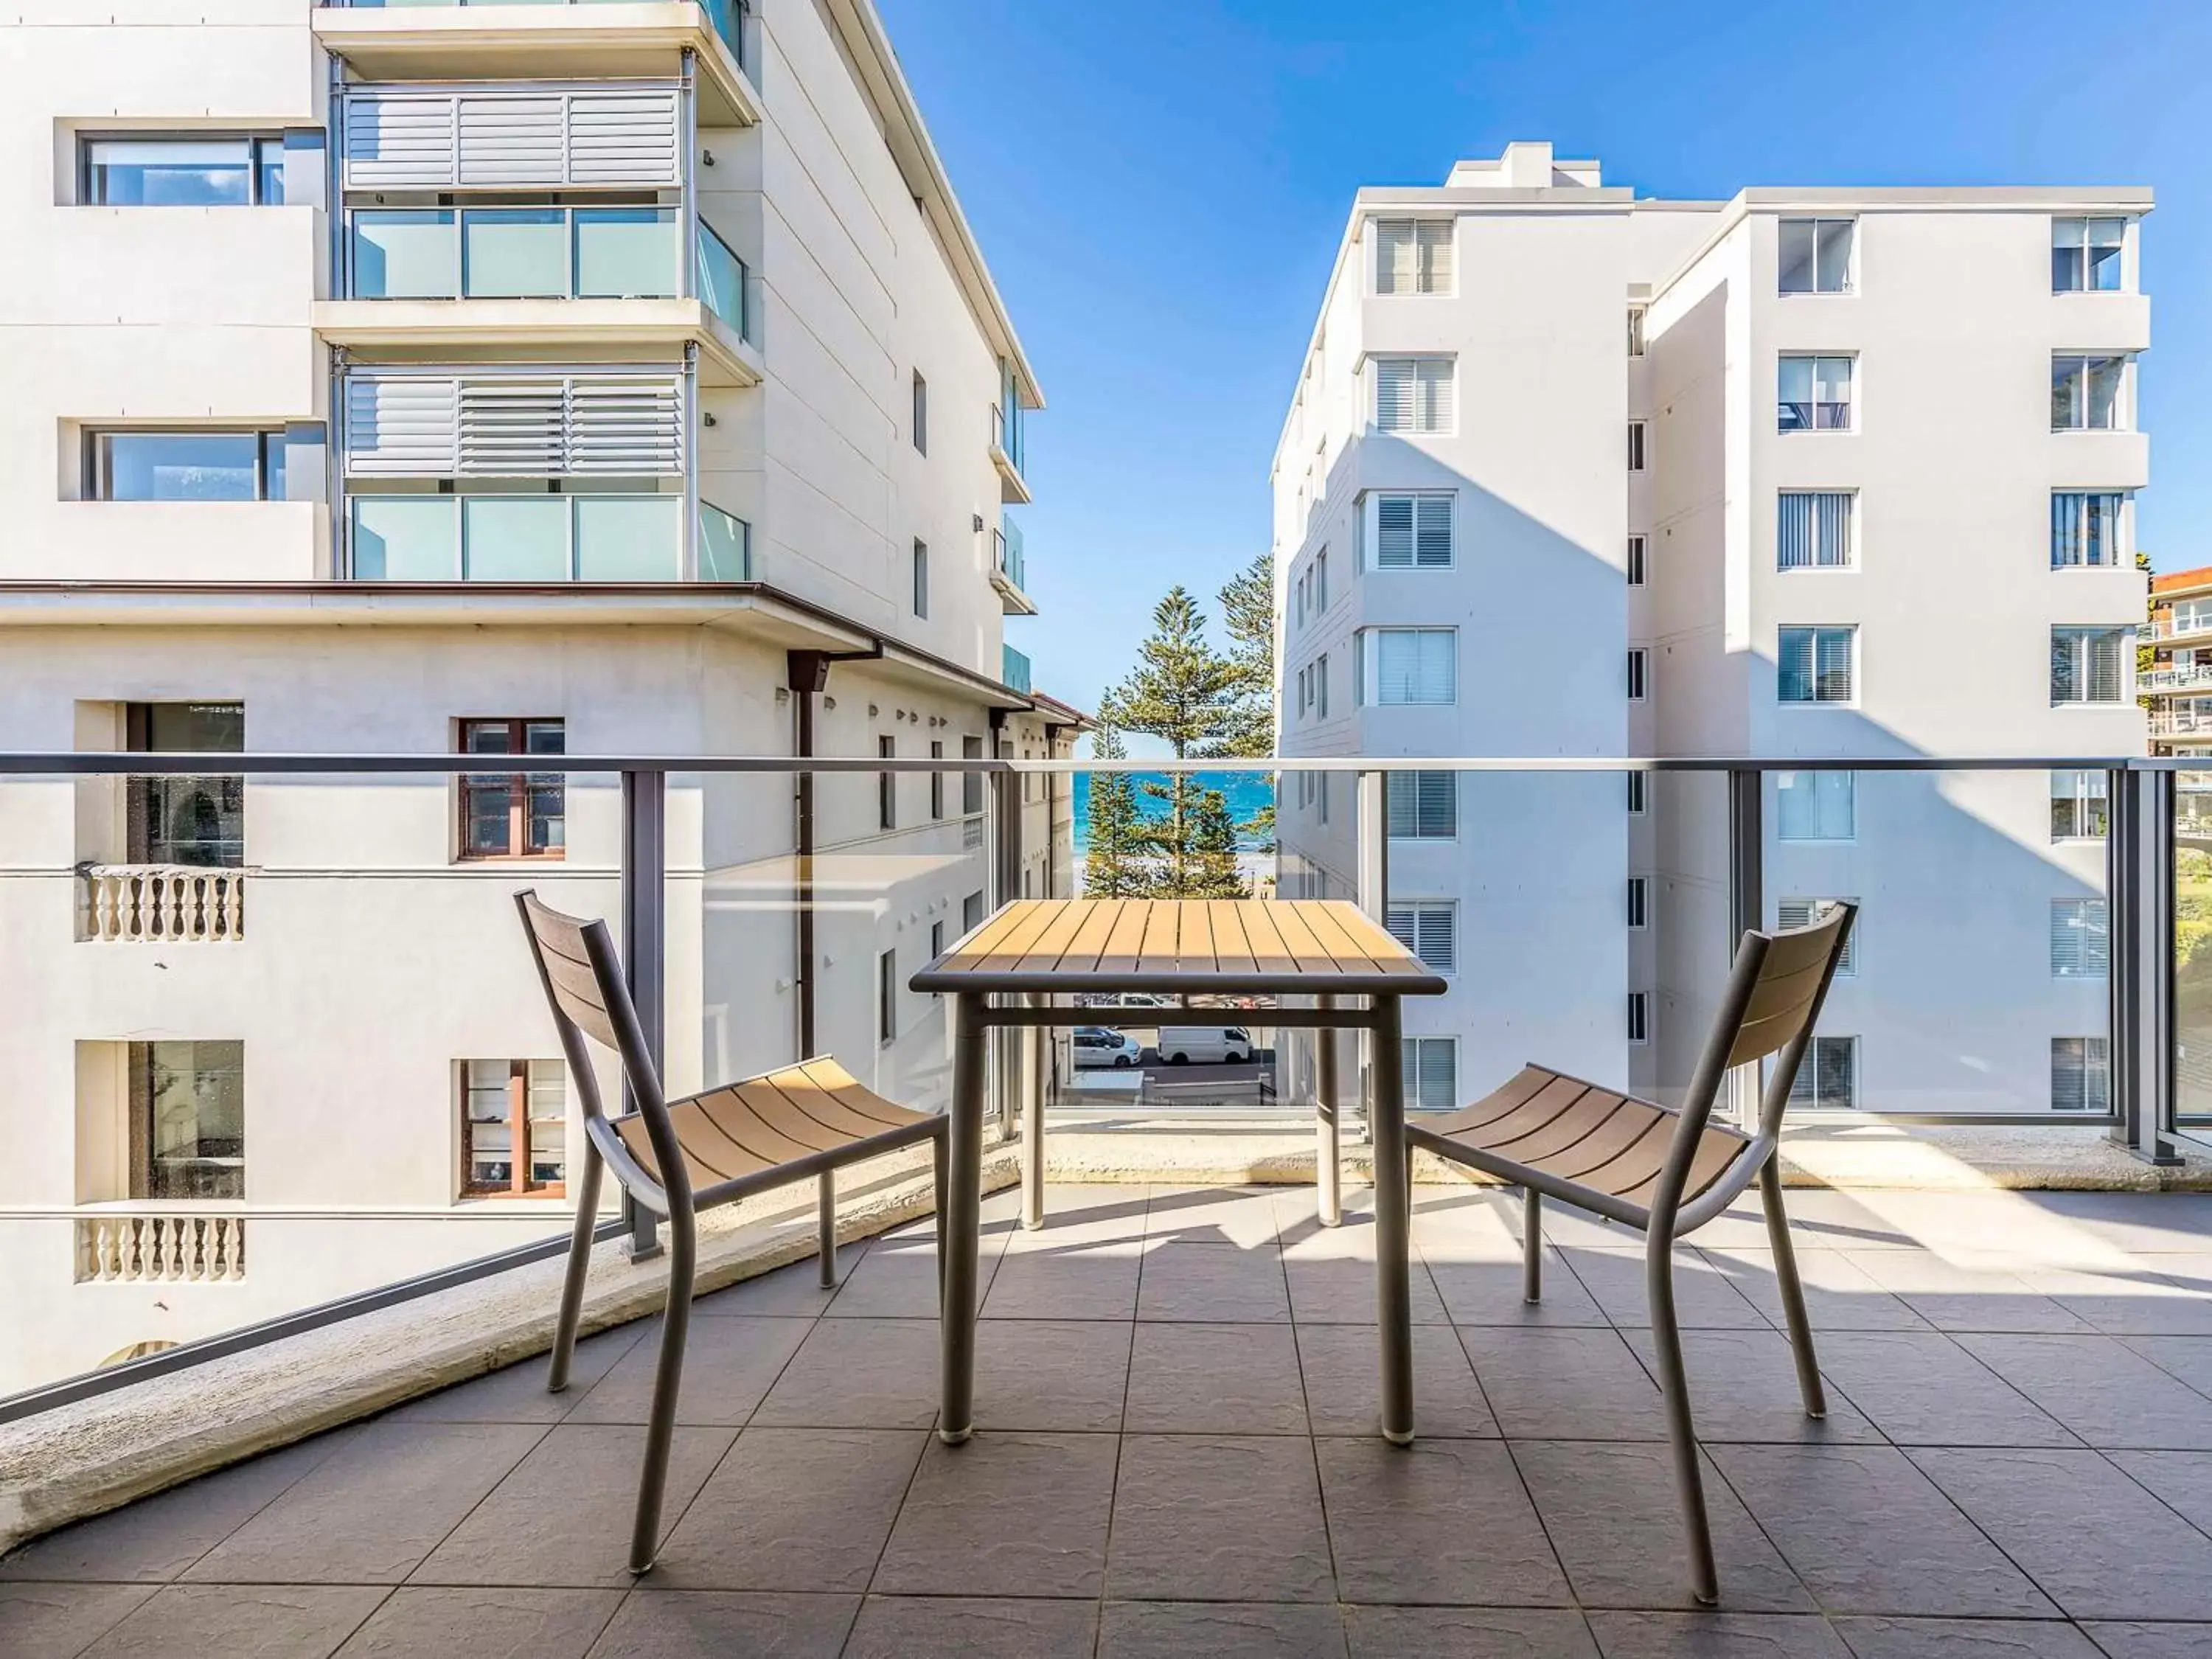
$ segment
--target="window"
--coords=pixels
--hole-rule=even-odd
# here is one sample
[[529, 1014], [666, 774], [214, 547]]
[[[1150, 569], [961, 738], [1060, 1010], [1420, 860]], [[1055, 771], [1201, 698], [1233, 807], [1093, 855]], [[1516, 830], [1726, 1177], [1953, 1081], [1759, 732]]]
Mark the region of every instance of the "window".
[[2053, 840], [2102, 839], [2107, 835], [2109, 824], [2108, 775], [2098, 770], [2057, 770], [2050, 775], [2051, 836]]
[[927, 386], [924, 376], [917, 370], [913, 373], [911, 385], [911, 412], [910, 425], [913, 446], [918, 453], [927, 454]]
[[1778, 495], [1777, 558], [1778, 569], [1850, 568], [1855, 563], [1853, 543], [1854, 495], [1848, 492], [1783, 492]]
[[940, 921], [931, 923], [928, 948], [931, 961], [935, 961], [945, 953], [945, 923]]
[[190, 137], [88, 137], [82, 141], [83, 178], [82, 199], [88, 204], [131, 206], [276, 205], [283, 203], [283, 142], [280, 137], [199, 135]]
[[1856, 1106], [1856, 1036], [1814, 1036], [1811, 1042], [1790, 1091], [1788, 1105], [1795, 1109], [1849, 1110]]
[[1632, 815], [1644, 815], [1647, 810], [1648, 774], [1639, 770], [1626, 773], [1626, 810]]
[[2055, 979], [2103, 979], [2108, 975], [2109, 941], [2106, 901], [2100, 899], [2063, 899], [2051, 902], [2050, 936], [2051, 973]]
[[1313, 667], [1316, 718], [1326, 720], [1329, 715], [1328, 696], [1329, 676], [1328, 655], [1325, 652], [1316, 660]]
[[1628, 993], [1627, 1000], [1626, 1038], [1631, 1044], [1642, 1044], [1649, 1042], [1648, 993], [1638, 991]]
[[2128, 358], [2117, 355], [2087, 356], [2071, 355], [2053, 356], [2051, 374], [2051, 430], [2118, 430], [2126, 428], [2125, 385]]
[[[1823, 918], [1834, 904], [1856, 901], [1826, 898], [1780, 898], [1777, 902], [1777, 927], [1785, 930], [1807, 927]], [[1850, 975], [1856, 973], [1856, 959], [1863, 915], [1856, 918], [1836, 969], [1838, 975]]]
[[[565, 851], [565, 776], [562, 773], [464, 774], [460, 781], [460, 856], [465, 858], [509, 857], [561, 858]], [[460, 722], [460, 752], [470, 755], [556, 756], [565, 752], [564, 721], [555, 720], [470, 719]]]
[[1855, 774], [1846, 771], [1786, 771], [1777, 774], [1777, 837], [1780, 841], [1848, 842], [1855, 839]]
[[1646, 307], [1632, 306], [1626, 312], [1626, 355], [1632, 358], [1646, 356]]
[[929, 551], [926, 543], [916, 538], [912, 548], [912, 605], [914, 615], [925, 619], [929, 616]]
[[2123, 285], [2123, 259], [2127, 221], [2118, 217], [2058, 217], [2051, 222], [2052, 287], [2053, 293], [2119, 291]]
[[1644, 701], [1648, 696], [1649, 652], [1647, 647], [1631, 647], [1626, 653], [1626, 693], [1628, 700], [1633, 702]]
[[1850, 219], [1783, 219], [1778, 226], [1778, 290], [1782, 295], [1850, 293], [1854, 225]]
[[1364, 657], [1373, 673], [1370, 700], [1379, 706], [1419, 705], [1451, 705], [1455, 700], [1455, 631], [1449, 629], [1382, 629], [1365, 631], [1356, 638], [1365, 641], [1370, 632], [1373, 642], [1364, 647]]
[[963, 936], [981, 926], [984, 919], [985, 895], [980, 890], [966, 896], [963, 902], [963, 918], [962, 922]]
[[1444, 1112], [1457, 1109], [1455, 1073], [1456, 1039], [1448, 1036], [1401, 1037], [1401, 1071], [1405, 1110], [1410, 1111]]
[[1455, 414], [1455, 364], [1452, 359], [1439, 357], [1378, 358], [1374, 363], [1376, 428], [1385, 433], [1437, 434], [1453, 430]]
[[1646, 422], [1632, 421], [1628, 424], [1627, 437], [1627, 470], [1631, 472], [1640, 472], [1646, 469]]
[[1315, 614], [1318, 616], [1327, 611], [1328, 605], [1328, 550], [1325, 546], [1316, 553], [1310, 569]]
[[[968, 771], [962, 774], [962, 811], [963, 816], [971, 816], [983, 811], [984, 777], [980, 772]], [[983, 740], [976, 737], [964, 737], [962, 740], [963, 759], [976, 762], [983, 757]]]
[[[243, 866], [244, 777], [236, 775], [132, 775], [125, 780], [126, 850], [131, 862], [233, 868]], [[244, 711], [242, 702], [131, 704], [125, 707], [126, 748], [138, 753], [238, 753], [243, 751]]]
[[1377, 220], [1376, 223], [1376, 293], [1379, 295], [1443, 295], [1452, 292], [1454, 222], [1449, 220]]
[[[879, 829], [888, 830], [896, 828], [896, 774], [889, 770], [878, 773], [878, 805]], [[896, 752], [896, 737], [884, 735], [878, 738], [878, 757], [884, 759], [895, 759]]]
[[234, 1041], [158, 1041], [128, 1044], [129, 1126], [131, 1198], [152, 1200], [245, 1200], [243, 1042]]
[[285, 434], [281, 431], [241, 431], [101, 432], [87, 434], [86, 496], [97, 501], [262, 501], [284, 498]]
[[1454, 495], [1449, 493], [1426, 494], [1381, 494], [1374, 496], [1373, 528], [1374, 568], [1380, 569], [1446, 568], [1454, 564]]
[[1778, 631], [1778, 700], [1784, 703], [1809, 704], [1814, 703], [1848, 704], [1854, 700], [1856, 627], [1848, 626], [1784, 627]]
[[2133, 647], [2132, 630], [2124, 628], [2052, 628], [2051, 635], [2051, 702], [2054, 706], [2068, 704], [2118, 704], [2125, 699], [2126, 659]]
[[1642, 535], [1632, 535], [1626, 538], [1626, 584], [1633, 588], [1647, 585], [1647, 538]]
[[1628, 878], [1626, 891], [1626, 925], [1630, 929], [1641, 930], [1648, 927], [1648, 878], [1633, 876]]
[[[930, 775], [929, 787], [930, 816], [934, 820], [945, 817], [945, 773], [933, 771]], [[945, 757], [945, 745], [941, 740], [933, 740], [929, 747], [932, 760], [942, 760]]]
[[2115, 492], [2059, 491], [2051, 495], [2051, 564], [2053, 568], [2092, 566], [2121, 566], [2132, 562], [2124, 532], [2124, 495]]
[[1455, 968], [1455, 904], [1447, 901], [1392, 903], [1386, 906], [1386, 929], [1426, 966], [1437, 973], [1451, 973]]
[[1332, 780], [1326, 773], [1314, 776], [1314, 785], [1318, 822], [1324, 826], [1328, 823]]
[[557, 1197], [563, 1195], [566, 1152], [566, 1067], [562, 1060], [471, 1060], [462, 1063], [463, 1194], [471, 1196], [494, 1195]]
[[1457, 778], [1449, 770], [1388, 773], [1385, 797], [1386, 836], [1393, 839], [1455, 839], [1456, 835]]
[[881, 952], [878, 960], [878, 1046], [888, 1047], [895, 1041], [897, 1030], [897, 994], [896, 948]]
[[1852, 428], [1853, 358], [1839, 356], [1784, 356], [1778, 359], [1778, 430], [1784, 433], [1818, 430], [1849, 430]]
[[2051, 1104], [2053, 1109], [2100, 1114], [2110, 1112], [2110, 1073], [2108, 1040], [2102, 1036], [2053, 1037], [2051, 1041]]

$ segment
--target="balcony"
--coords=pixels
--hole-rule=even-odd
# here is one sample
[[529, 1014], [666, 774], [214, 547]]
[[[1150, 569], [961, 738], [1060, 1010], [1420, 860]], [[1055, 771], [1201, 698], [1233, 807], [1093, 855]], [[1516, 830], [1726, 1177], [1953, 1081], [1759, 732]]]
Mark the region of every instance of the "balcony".
[[189, 1285], [234, 1283], [246, 1278], [246, 1222], [241, 1215], [205, 1210], [166, 1211], [153, 1206], [109, 1206], [76, 1219], [78, 1283]]
[[234, 942], [242, 939], [246, 872], [240, 869], [166, 864], [86, 865], [82, 867], [84, 888], [80, 936], [88, 940], [136, 943]]
[[347, 499], [349, 574], [358, 582], [633, 583], [685, 581], [738, 582], [751, 580], [750, 526], [719, 507], [701, 503], [694, 568], [688, 569], [681, 495], [591, 493], [567, 495], [379, 494], [357, 490]]
[[2191, 608], [2185, 611], [2160, 614], [2137, 625], [2137, 634], [2140, 643], [2162, 646], [2191, 643], [2212, 644], [2212, 607]]
[[1012, 406], [1015, 418], [1009, 423], [1006, 405], [994, 404], [989, 410], [988, 455], [1000, 477], [1002, 502], [1025, 505], [1033, 500], [1023, 475], [1024, 446], [1018, 406]]
[[2212, 742], [2212, 713], [2200, 713], [2189, 709], [2154, 708], [2148, 715], [2148, 735], [2154, 739], [2181, 741]]
[[1025, 696], [1032, 690], [1030, 659], [1024, 654], [1010, 645], [1002, 645], [1002, 683]]
[[1001, 598], [1003, 615], [1035, 615], [1037, 609], [1025, 592], [1025, 563], [1020, 528], [1010, 520], [1002, 520], [1001, 527], [994, 532], [992, 584]]
[[2212, 665], [2198, 665], [2191, 666], [2161, 668], [2137, 672], [2135, 686], [2139, 693], [2152, 695], [2197, 691], [2212, 691]]

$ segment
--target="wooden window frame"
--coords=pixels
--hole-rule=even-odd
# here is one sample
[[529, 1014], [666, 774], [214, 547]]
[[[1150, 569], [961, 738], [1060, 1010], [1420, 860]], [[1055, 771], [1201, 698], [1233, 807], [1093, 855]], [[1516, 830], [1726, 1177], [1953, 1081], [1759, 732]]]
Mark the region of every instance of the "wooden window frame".
[[562, 1125], [563, 1180], [547, 1183], [533, 1183], [528, 1176], [532, 1156], [529, 1109], [530, 1069], [532, 1066], [558, 1062], [519, 1059], [509, 1060], [507, 1127], [510, 1137], [510, 1180], [501, 1186], [473, 1181], [472, 1121], [468, 1114], [469, 1066], [498, 1061], [462, 1060], [456, 1068], [457, 1110], [461, 1128], [460, 1194], [464, 1199], [562, 1199], [567, 1196], [565, 1173], [568, 1163], [564, 1065], [564, 1112], [557, 1121]]
[[[528, 770], [502, 773], [489, 767], [484, 772], [458, 775], [456, 861], [488, 862], [498, 860], [552, 862], [566, 860], [566, 775], [561, 781], [562, 846], [534, 852], [526, 847], [530, 788]], [[495, 852], [473, 849], [470, 844], [470, 801], [472, 787], [501, 777], [509, 792], [507, 844], [505, 850]], [[507, 757], [527, 760], [526, 733], [529, 726], [561, 726], [566, 754], [565, 718], [544, 716], [530, 717], [470, 716], [458, 719], [455, 730], [455, 752], [466, 756], [472, 753], [464, 746], [471, 727], [506, 724], [510, 746]], [[487, 754], [486, 760], [501, 757]]]

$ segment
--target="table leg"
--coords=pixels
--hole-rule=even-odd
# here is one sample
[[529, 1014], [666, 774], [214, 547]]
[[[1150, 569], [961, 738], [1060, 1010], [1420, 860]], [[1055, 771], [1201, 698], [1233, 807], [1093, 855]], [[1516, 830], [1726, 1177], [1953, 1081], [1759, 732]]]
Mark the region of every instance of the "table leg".
[[1407, 1444], [1413, 1439], [1413, 1353], [1410, 1310], [1410, 1194], [1405, 1132], [1399, 999], [1395, 994], [1372, 997], [1371, 1113], [1372, 1157], [1376, 1213], [1377, 1308], [1382, 1390], [1381, 1425], [1385, 1438], [1394, 1444]]
[[[1045, 1149], [1043, 1110], [1046, 1089], [1042, 1073], [1045, 1049], [1051, 1038], [1046, 1028], [1027, 1026], [1022, 1033], [1024, 1119], [1023, 1127], [1023, 1225], [1025, 1230], [1040, 1230], [1044, 1225]], [[1024, 1000], [1031, 1009], [1043, 1007], [1048, 1000], [1044, 994], [1031, 993]]]
[[[1316, 1030], [1316, 1183], [1318, 1218], [1322, 1225], [1334, 1227], [1340, 1224], [1341, 1214], [1338, 1079], [1338, 1031], [1325, 1026]], [[1316, 1006], [1324, 1012], [1334, 1009], [1337, 1000], [1330, 994], [1319, 996]]]
[[938, 1433], [946, 1444], [963, 1443], [972, 1433], [981, 1165], [988, 1040], [981, 994], [960, 993], [955, 998], [955, 1027], [941, 1305], [941, 1400]]

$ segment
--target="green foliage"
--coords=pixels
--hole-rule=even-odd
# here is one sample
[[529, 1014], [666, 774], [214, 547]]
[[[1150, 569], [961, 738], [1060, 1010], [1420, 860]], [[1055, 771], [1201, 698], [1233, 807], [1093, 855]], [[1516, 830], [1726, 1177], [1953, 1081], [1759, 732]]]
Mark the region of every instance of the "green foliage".
[[1252, 890], [1239, 868], [1236, 825], [1222, 791], [1206, 789], [1197, 792], [1181, 896], [1214, 898], [1250, 898]]
[[1224, 630], [1230, 642], [1225, 659], [1232, 672], [1231, 696], [1220, 732], [1200, 751], [1208, 757], [1261, 757], [1273, 752], [1275, 725], [1274, 699], [1275, 647], [1273, 573], [1272, 556], [1264, 550], [1219, 591]]
[[[1131, 779], [1126, 773], [1093, 773], [1088, 804], [1088, 833], [1084, 884], [1086, 897], [1128, 897], [1146, 896], [1157, 884], [1148, 861], [1152, 836]], [[1092, 742], [1094, 754], [1099, 758], [1121, 760], [1127, 752], [1113, 721], [1111, 703], [1102, 706]]]
[[[1121, 728], [1161, 738], [1178, 760], [1211, 752], [1207, 745], [1219, 741], [1229, 729], [1241, 671], [1206, 638], [1205, 617], [1186, 589], [1178, 584], [1155, 606], [1152, 633], [1139, 647], [1138, 665], [1107, 700]], [[1187, 774], [1176, 773], [1166, 784], [1145, 784], [1145, 795], [1168, 803], [1166, 817], [1151, 821], [1150, 837], [1161, 859], [1156, 890], [1165, 896], [1187, 894], [1193, 876], [1200, 790]]]

